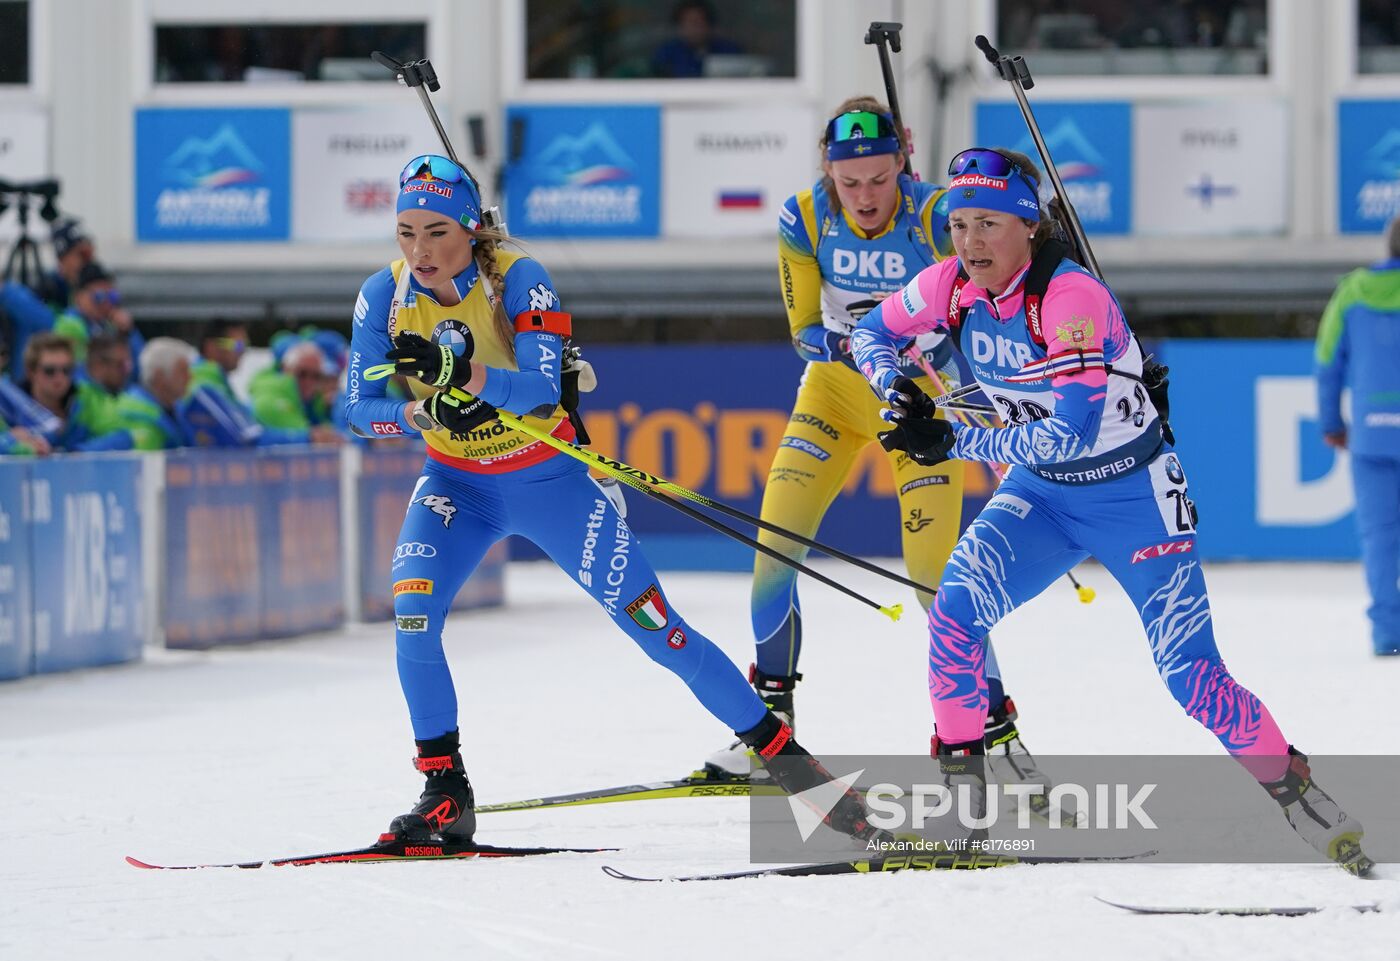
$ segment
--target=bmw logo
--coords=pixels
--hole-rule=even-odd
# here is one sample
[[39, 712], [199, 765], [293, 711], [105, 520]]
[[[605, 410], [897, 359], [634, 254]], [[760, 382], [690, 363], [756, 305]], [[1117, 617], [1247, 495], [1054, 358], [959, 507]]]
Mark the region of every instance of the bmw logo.
[[455, 319], [448, 319], [437, 324], [433, 330], [431, 339], [435, 343], [448, 345], [458, 357], [472, 355], [474, 344], [473, 335], [466, 323]]

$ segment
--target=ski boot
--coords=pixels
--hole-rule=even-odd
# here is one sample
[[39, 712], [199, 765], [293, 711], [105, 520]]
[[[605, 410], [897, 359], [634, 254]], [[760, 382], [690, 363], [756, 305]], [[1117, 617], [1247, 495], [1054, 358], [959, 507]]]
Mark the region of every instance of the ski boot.
[[[740, 740], [764, 766], [771, 780], [790, 795], [798, 795], [835, 779], [824, 765], [796, 742], [790, 726], [771, 711], [753, 728], [744, 732], [736, 732]], [[889, 844], [895, 840], [893, 835], [870, 824], [865, 803], [855, 790], [848, 787], [827, 812], [806, 797], [800, 798], [822, 816], [822, 822], [836, 831], [860, 841], [873, 841]]]
[[955, 743], [943, 742], [936, 733], [931, 739], [930, 755], [938, 762], [945, 784], [952, 793], [954, 806], [961, 816], [957, 836], [947, 839], [949, 849], [977, 853], [989, 835], [987, 827], [973, 827], [970, 822], [986, 821], [987, 813], [987, 750], [983, 740]]
[[1038, 784], [1043, 786], [1045, 792], [1023, 796], [1031, 814], [1045, 823], [1051, 823], [1054, 816], [1062, 827], [1078, 827], [1082, 816], [1071, 810], [1059, 809], [1052, 815], [1048, 794], [1051, 784], [1050, 778], [1038, 768], [1032, 756], [1022, 741], [1015, 723], [1018, 715], [1011, 697], [1006, 697], [987, 716], [984, 728], [984, 744], [987, 757], [987, 766], [997, 782], [1003, 784]]
[[459, 748], [459, 732], [455, 730], [436, 738], [417, 742], [418, 755], [414, 761], [415, 768], [425, 775], [426, 783], [419, 801], [409, 813], [393, 818], [387, 834], [397, 839], [420, 841], [436, 836], [459, 843], [470, 843], [476, 827], [473, 791], [467, 778]]
[[1307, 756], [1289, 746], [1290, 764], [1283, 778], [1273, 782], [1260, 782], [1280, 806], [1288, 822], [1298, 835], [1317, 851], [1356, 877], [1369, 877], [1375, 864], [1362, 850], [1360, 844], [1364, 829], [1360, 822], [1346, 814], [1312, 779]]
[[[736, 738], [730, 745], [710, 755], [703, 767], [692, 776], [696, 780], [734, 782], [769, 780], [767, 772], [763, 767], [752, 771], [753, 751], [740, 739]], [[795, 728], [795, 713], [793, 695], [795, 685], [803, 676], [799, 673], [786, 676], [765, 674], [751, 663], [749, 679], [767, 707], [791, 728]]]

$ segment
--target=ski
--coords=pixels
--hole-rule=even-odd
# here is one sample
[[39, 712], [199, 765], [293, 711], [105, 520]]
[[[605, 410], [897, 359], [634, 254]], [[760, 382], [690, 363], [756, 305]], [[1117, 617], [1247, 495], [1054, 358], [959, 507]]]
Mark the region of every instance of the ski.
[[129, 856], [125, 860], [134, 867], [152, 870], [190, 870], [206, 868], [226, 868], [257, 869], [266, 866], [300, 866], [335, 863], [377, 863], [399, 861], [445, 860], [479, 858], [513, 858], [565, 853], [597, 853], [618, 850], [613, 848], [507, 847], [437, 840], [418, 841], [390, 838], [362, 848], [344, 851], [283, 857], [256, 861], [200, 864], [172, 865], [154, 864]]
[[475, 808], [476, 814], [546, 808], [673, 798], [700, 797], [749, 797], [756, 791], [766, 795], [778, 795], [783, 793], [780, 788], [770, 784], [753, 785], [746, 779], [725, 780], [711, 777], [701, 770], [685, 778], [663, 781], [619, 786], [545, 797], [479, 805]]
[[[722, 797], [778, 796], [784, 792], [776, 786], [765, 781], [754, 783], [746, 777], [716, 777], [703, 770], [697, 770], [685, 778], [673, 780], [618, 786], [538, 798], [479, 805], [475, 808], [476, 814], [540, 809], [544, 808], [679, 798]], [[1043, 795], [1032, 799], [1031, 813], [1039, 820], [1049, 824], [1049, 807]], [[1061, 824], [1065, 827], [1082, 827], [1082, 815], [1069, 811], [1061, 814]]]
[[[1291, 917], [1315, 914], [1332, 909], [1324, 906], [1298, 906], [1290, 907], [1268, 906], [1259, 907], [1243, 906], [1186, 906], [1176, 907], [1129, 905], [1099, 897], [1095, 899], [1105, 904], [1140, 915], [1207, 915], [1230, 916], [1280, 916]], [[1382, 909], [1380, 904], [1342, 905], [1341, 908], [1360, 913], [1379, 913]]]
[[724, 873], [682, 875], [663, 878], [633, 876], [607, 865], [601, 868], [609, 876], [620, 880], [650, 882], [731, 880], [760, 877], [795, 877], [864, 874], [885, 874], [903, 871], [981, 870], [1022, 865], [1091, 863], [1129, 861], [1153, 856], [1154, 850], [1125, 855], [1089, 856], [1048, 856], [997, 854], [940, 853], [793, 865]]

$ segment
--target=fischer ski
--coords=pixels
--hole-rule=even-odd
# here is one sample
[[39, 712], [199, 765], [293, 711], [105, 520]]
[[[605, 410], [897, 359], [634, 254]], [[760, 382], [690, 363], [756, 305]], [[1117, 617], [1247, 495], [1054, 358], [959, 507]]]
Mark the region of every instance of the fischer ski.
[[770, 876], [791, 877], [861, 874], [885, 874], [903, 871], [935, 871], [980, 870], [1026, 865], [1115, 862], [1142, 859], [1154, 855], [1157, 851], [1145, 851], [1132, 854], [1099, 856], [1044, 856], [977, 853], [939, 853], [793, 865], [724, 873], [684, 875], [661, 878], [633, 876], [607, 865], [601, 867], [608, 876], [621, 880], [650, 882], [730, 880]]
[[257, 869], [266, 866], [300, 866], [335, 863], [377, 863], [399, 861], [443, 860], [481, 858], [512, 858], [564, 853], [596, 853], [619, 850], [614, 848], [507, 847], [437, 840], [418, 841], [386, 836], [374, 844], [363, 848], [344, 851], [284, 857], [256, 861], [202, 864], [171, 865], [153, 864], [128, 856], [124, 859], [134, 867], [156, 870], [190, 870], [204, 868], [226, 868]]
[[[1259, 907], [1237, 906], [1190, 906], [1174, 907], [1131, 905], [1112, 901], [1101, 897], [1095, 897], [1102, 903], [1140, 915], [1208, 915], [1231, 916], [1281, 916], [1290, 917], [1314, 914], [1335, 909], [1324, 906], [1303, 906], [1285, 907], [1269, 906]], [[1359, 913], [1380, 913], [1382, 909], [1380, 904], [1368, 904], [1339, 906]]]
[[620, 786], [538, 798], [479, 805], [474, 808], [477, 814], [497, 812], [527, 810], [551, 807], [573, 806], [671, 798], [700, 797], [749, 797], [755, 792], [766, 795], [782, 795], [782, 790], [775, 785], [763, 783], [754, 785], [747, 780], [728, 780], [709, 777], [704, 772], [698, 771], [685, 778], [673, 780]]

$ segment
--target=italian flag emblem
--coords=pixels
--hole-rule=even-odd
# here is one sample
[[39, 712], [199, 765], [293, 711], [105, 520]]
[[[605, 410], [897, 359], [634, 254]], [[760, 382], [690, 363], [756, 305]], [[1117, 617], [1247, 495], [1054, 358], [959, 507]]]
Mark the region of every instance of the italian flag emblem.
[[654, 584], [625, 608], [628, 615], [638, 624], [646, 630], [655, 631], [663, 629], [667, 625], [668, 615], [665, 604], [656, 585]]

